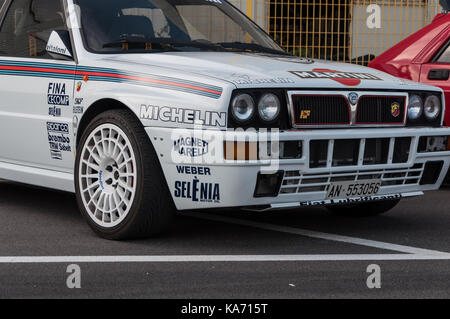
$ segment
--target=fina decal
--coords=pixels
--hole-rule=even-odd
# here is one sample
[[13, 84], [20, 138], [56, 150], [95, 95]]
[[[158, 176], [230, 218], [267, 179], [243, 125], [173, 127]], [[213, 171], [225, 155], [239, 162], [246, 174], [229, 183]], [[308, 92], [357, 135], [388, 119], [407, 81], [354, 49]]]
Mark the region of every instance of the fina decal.
[[391, 104], [391, 113], [393, 117], [398, 117], [400, 114], [400, 107], [399, 103], [395, 102]]
[[64, 83], [60, 83], [50, 82], [48, 86], [47, 95], [47, 102], [49, 105], [58, 106], [68, 106], [70, 102], [70, 97], [66, 93], [66, 84]]
[[209, 143], [201, 139], [194, 137], [182, 137], [174, 142], [174, 150], [181, 155], [191, 157], [196, 157], [204, 155], [208, 153]]
[[362, 80], [372, 80], [381, 81], [383, 80], [374, 75], [369, 73], [345, 72], [327, 69], [314, 69], [311, 71], [291, 71], [289, 72], [303, 79], [330, 79], [347, 86], [356, 86], [360, 84]]
[[176, 181], [175, 184], [174, 197], [184, 199], [189, 199], [195, 202], [220, 203], [220, 187], [218, 183], [208, 183], [202, 182], [196, 177], [191, 181]]
[[51, 158], [57, 160], [62, 160], [62, 152], [72, 152], [71, 144], [70, 136], [66, 136], [69, 134], [69, 126], [67, 123], [47, 122], [47, 132], [50, 149]]
[[211, 169], [208, 167], [187, 166], [186, 166], [176, 166], [176, 167], [178, 174], [195, 175], [200, 175], [211, 176]]
[[141, 105], [140, 112], [140, 118], [146, 120], [153, 120], [165, 122], [188, 124], [194, 124], [215, 127], [226, 127], [227, 123], [227, 113], [223, 112], [222, 113], [209, 111], [205, 111], [168, 107], [162, 107], [150, 105]]

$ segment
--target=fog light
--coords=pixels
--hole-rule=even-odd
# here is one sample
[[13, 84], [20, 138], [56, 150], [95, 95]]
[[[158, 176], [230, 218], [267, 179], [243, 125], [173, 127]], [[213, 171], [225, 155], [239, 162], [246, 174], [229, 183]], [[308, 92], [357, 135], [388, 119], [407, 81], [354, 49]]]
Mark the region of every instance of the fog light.
[[256, 186], [254, 194], [254, 197], [274, 197], [278, 196], [278, 195], [284, 174], [284, 171], [280, 171], [274, 174], [266, 174], [258, 173]]
[[420, 185], [432, 185], [436, 184], [437, 180], [438, 180], [440, 175], [443, 168], [444, 162], [442, 161], [433, 161], [431, 162], [427, 162], [424, 169], [420, 183]]

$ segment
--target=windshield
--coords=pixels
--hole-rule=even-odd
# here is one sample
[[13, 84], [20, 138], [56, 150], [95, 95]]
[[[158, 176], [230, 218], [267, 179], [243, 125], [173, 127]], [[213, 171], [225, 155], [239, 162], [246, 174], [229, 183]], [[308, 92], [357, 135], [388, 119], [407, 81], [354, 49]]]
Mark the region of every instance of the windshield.
[[239, 11], [225, 1], [219, 0], [76, 0], [81, 12], [81, 26], [85, 45], [89, 51], [99, 53], [124, 53], [174, 51], [238, 51], [286, 54], [270, 37]]

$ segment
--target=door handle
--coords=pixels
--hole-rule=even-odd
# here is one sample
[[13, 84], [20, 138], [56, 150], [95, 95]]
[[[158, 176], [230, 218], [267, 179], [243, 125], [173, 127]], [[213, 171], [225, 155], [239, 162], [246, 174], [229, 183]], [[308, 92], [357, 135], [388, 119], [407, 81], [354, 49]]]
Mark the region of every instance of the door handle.
[[448, 80], [450, 77], [450, 70], [444, 69], [431, 69], [428, 75], [428, 79], [431, 80]]

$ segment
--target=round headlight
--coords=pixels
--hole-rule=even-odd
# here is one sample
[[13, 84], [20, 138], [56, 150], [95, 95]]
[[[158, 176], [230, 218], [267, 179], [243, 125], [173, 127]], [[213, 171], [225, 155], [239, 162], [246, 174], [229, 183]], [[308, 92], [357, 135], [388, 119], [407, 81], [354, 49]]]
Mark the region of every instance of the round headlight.
[[441, 103], [440, 99], [436, 96], [435, 95], [431, 95], [426, 98], [424, 105], [424, 113], [427, 119], [431, 121], [436, 119], [439, 115], [441, 111]]
[[260, 117], [263, 121], [270, 122], [276, 119], [279, 115], [281, 106], [279, 98], [275, 95], [270, 93], [268, 94], [264, 94], [259, 101], [258, 106], [258, 112]]
[[423, 112], [423, 102], [421, 97], [417, 95], [412, 95], [410, 98], [408, 109], [408, 118], [413, 121], [418, 120], [421, 116]]
[[253, 116], [255, 109], [255, 103], [252, 97], [248, 94], [239, 94], [233, 99], [232, 104], [232, 114], [236, 120], [240, 122], [244, 122], [248, 120]]

